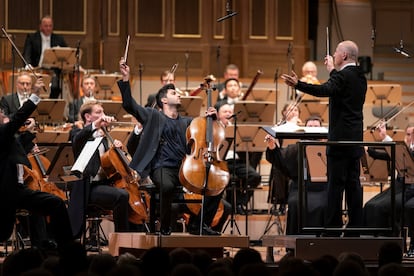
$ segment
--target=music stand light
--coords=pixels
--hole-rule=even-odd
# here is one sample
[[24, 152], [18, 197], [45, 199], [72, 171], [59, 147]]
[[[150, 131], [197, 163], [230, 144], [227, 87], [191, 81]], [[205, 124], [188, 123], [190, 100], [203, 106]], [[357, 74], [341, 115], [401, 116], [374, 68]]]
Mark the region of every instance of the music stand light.
[[199, 117], [202, 113], [201, 114], [201, 109], [203, 102], [203, 98], [199, 96], [182, 96], [181, 99], [181, 104], [178, 109], [178, 110], [182, 116], [197, 117]]

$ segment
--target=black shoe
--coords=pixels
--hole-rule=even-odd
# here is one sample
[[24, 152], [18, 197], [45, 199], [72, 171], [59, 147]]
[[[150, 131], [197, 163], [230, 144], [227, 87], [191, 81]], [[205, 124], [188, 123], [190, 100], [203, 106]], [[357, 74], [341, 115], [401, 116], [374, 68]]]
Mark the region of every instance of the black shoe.
[[[215, 231], [210, 227], [206, 226], [208, 225], [203, 225], [202, 232], [201, 230], [201, 235], [204, 235], [217, 236], [221, 235], [221, 233], [217, 231]], [[189, 229], [189, 233], [193, 235], [200, 235], [200, 231], [198, 227], [190, 227]]]
[[161, 235], [171, 235], [172, 229], [171, 231], [171, 227], [167, 227], [169, 228], [161, 228], [160, 231]]
[[414, 245], [410, 245], [410, 246], [406, 254], [406, 257], [410, 258], [414, 258]]

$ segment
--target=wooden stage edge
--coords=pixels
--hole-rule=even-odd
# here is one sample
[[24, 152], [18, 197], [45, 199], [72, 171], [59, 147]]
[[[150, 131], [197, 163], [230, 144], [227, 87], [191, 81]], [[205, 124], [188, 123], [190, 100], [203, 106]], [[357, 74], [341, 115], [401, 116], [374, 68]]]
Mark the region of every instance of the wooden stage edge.
[[375, 262], [378, 260], [378, 252], [382, 245], [387, 242], [398, 242], [403, 249], [403, 239], [400, 237], [376, 237], [372, 236], [350, 237], [326, 237], [304, 236], [292, 236], [268, 235], [263, 237], [262, 246], [271, 248], [274, 247], [284, 247], [293, 249], [296, 257], [306, 260], [313, 260], [324, 255], [329, 254], [337, 257], [344, 252], [353, 252], [359, 254], [364, 261]]
[[223, 249], [224, 247], [245, 248], [249, 247], [249, 236], [244, 236], [228, 235], [224, 234], [220, 236], [203, 236], [193, 235], [186, 233], [173, 233], [169, 236], [141, 233], [111, 233], [109, 236], [109, 245], [108, 249], [110, 254], [114, 256], [119, 256], [121, 248], [128, 249], [133, 249], [146, 250], [153, 247], [174, 248], [180, 247], [189, 249], [192, 248], [197, 249], [201, 248], [206, 249], [210, 248], [213, 249]]

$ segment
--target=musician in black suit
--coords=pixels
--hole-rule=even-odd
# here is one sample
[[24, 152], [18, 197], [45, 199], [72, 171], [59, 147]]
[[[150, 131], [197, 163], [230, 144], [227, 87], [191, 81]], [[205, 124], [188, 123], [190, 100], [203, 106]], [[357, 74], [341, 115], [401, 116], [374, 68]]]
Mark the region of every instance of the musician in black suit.
[[[281, 148], [277, 139], [267, 135], [265, 139], [268, 145], [266, 152], [266, 160], [270, 162], [272, 166], [280, 170], [283, 175], [289, 179], [289, 191], [287, 201], [288, 206], [286, 230], [286, 234], [291, 235], [299, 234], [298, 223], [298, 200], [300, 195], [298, 193], [298, 144], [290, 144], [286, 147]], [[314, 183], [306, 182], [306, 192], [307, 200], [306, 213], [304, 213], [303, 225], [307, 227], [322, 227], [324, 224], [324, 212], [325, 214], [327, 192], [326, 183]], [[311, 116], [306, 120], [305, 127], [320, 127], [323, 125], [320, 117]]]
[[[337, 46], [333, 56], [326, 56], [325, 61], [327, 69], [330, 73], [330, 77], [328, 81], [320, 85], [307, 84], [298, 80], [298, 76], [293, 72], [292, 75], [285, 74], [281, 75], [286, 84], [308, 94], [319, 97], [329, 97], [329, 126], [328, 141], [363, 141], [363, 107], [367, 86], [367, 81], [363, 73], [357, 65], [358, 55], [358, 47], [353, 41], [342, 41]], [[342, 197], [345, 190], [349, 218], [348, 227], [362, 227], [362, 197], [363, 193], [360, 181], [360, 159], [364, 149], [360, 146], [327, 146], [328, 183], [328, 204], [325, 224], [326, 228], [339, 228], [343, 227], [342, 216]], [[337, 235], [340, 233], [331, 233]]]
[[[53, 33], [53, 21], [50, 16], [46, 16], [41, 19], [39, 26], [39, 30], [32, 34], [28, 34], [25, 41], [23, 55], [25, 59], [29, 66], [36, 67], [41, 66], [43, 59], [44, 50], [49, 48], [58, 46], [63, 47], [67, 47], [67, 44], [64, 39], [63, 36]], [[54, 76], [52, 76], [50, 98], [57, 98], [61, 93], [61, 87], [59, 86], [61, 70], [57, 68], [54, 68]]]
[[20, 139], [16, 134], [26, 121], [35, 109], [40, 100], [39, 95], [40, 86], [37, 86], [29, 97], [22, 106], [12, 115], [8, 118], [4, 113], [0, 112], [0, 141], [3, 146], [0, 152], [0, 220], [2, 225], [0, 228], [0, 240], [7, 240], [11, 234], [15, 223], [15, 215], [17, 209], [27, 209], [32, 215], [46, 216], [50, 216], [50, 225], [55, 239], [59, 246], [61, 246], [72, 241], [72, 233], [65, 202], [57, 196], [44, 192], [31, 190], [24, 184], [23, 173], [23, 165], [31, 168], [28, 158]]
[[[112, 210], [115, 229], [115, 232], [127, 232], [130, 230], [128, 218], [129, 214], [129, 193], [124, 189], [120, 189], [112, 186], [113, 183], [107, 177], [105, 172], [101, 166], [101, 157], [109, 148], [108, 141], [104, 138], [101, 144], [95, 152], [90, 160], [83, 173], [83, 180], [73, 184], [69, 204], [69, 213], [71, 220], [74, 233], [76, 237], [82, 233], [84, 223], [85, 207], [91, 204], [96, 206], [105, 210]], [[72, 145], [75, 158], [78, 158], [86, 143], [99, 137], [104, 137], [101, 127], [107, 127], [109, 123], [115, 120], [112, 116], [105, 115], [102, 105], [96, 101], [89, 101], [82, 105], [80, 112], [84, 125], [83, 129], [74, 128], [71, 135], [72, 139]], [[121, 141], [114, 139], [114, 146], [119, 148], [123, 147]]]
[[82, 82], [82, 86], [83, 96], [77, 99], [75, 99], [71, 102], [69, 104], [69, 111], [68, 120], [71, 124], [72, 123], [76, 121], [81, 119], [79, 117], [78, 119], [80, 108], [84, 102], [88, 101], [92, 101], [95, 100], [94, 93], [95, 95], [96, 86], [96, 82], [95, 78], [89, 75], [83, 77]]
[[[32, 91], [32, 79], [31, 75], [26, 72], [21, 72], [16, 80], [16, 93], [7, 94], [2, 97], [0, 101], [0, 107], [3, 111], [6, 116], [12, 116], [23, 104], [29, 97]], [[44, 86], [42, 79], [38, 78], [35, 85], [39, 87]]]

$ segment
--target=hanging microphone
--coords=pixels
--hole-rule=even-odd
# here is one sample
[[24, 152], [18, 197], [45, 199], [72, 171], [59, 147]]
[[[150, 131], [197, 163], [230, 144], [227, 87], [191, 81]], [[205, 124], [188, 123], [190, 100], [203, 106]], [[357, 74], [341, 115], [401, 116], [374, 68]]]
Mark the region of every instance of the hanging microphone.
[[226, 6], [226, 15], [222, 17], [217, 19], [217, 22], [221, 22], [222, 21], [230, 18], [238, 14], [237, 12], [232, 12], [230, 8], [230, 3], [231, 2], [227, 1]]
[[404, 56], [408, 58], [412, 57], [411, 56], [407, 51], [402, 48], [393, 47], [393, 50], [397, 53], [399, 53]]

